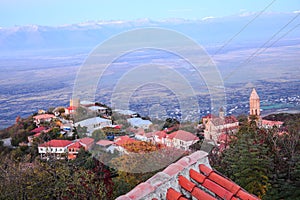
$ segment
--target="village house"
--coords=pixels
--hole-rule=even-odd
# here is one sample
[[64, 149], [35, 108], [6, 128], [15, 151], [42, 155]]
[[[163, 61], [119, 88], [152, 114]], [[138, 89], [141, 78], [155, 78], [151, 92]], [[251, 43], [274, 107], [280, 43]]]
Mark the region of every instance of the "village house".
[[98, 114], [106, 114], [107, 108], [106, 107], [98, 106], [90, 106], [92, 107], [88, 107], [88, 109], [97, 113]]
[[112, 122], [111, 120], [99, 117], [93, 117], [95, 118], [91, 118], [80, 121], [75, 123], [75, 127], [78, 127], [80, 125], [82, 127], [87, 127], [87, 135], [90, 136], [91, 136], [92, 132], [98, 129], [101, 129], [105, 127], [109, 127], [112, 126]]
[[110, 146], [114, 144], [114, 142], [109, 140], [100, 140], [95, 144], [98, 145], [102, 150], [106, 151]]
[[146, 133], [143, 131], [139, 131], [134, 135], [137, 140], [160, 144], [164, 145], [168, 147], [173, 147], [184, 150], [189, 150], [189, 147], [193, 144], [199, 141], [199, 138], [195, 135], [189, 132], [181, 130], [176, 131], [169, 134], [167, 134], [165, 130], [163, 131], [159, 131]]
[[51, 114], [41, 114], [39, 115], [33, 116], [34, 122], [37, 126], [41, 123], [44, 122], [50, 122], [54, 117], [55, 119], [55, 115]]
[[[181, 130], [179, 130], [168, 134], [167, 135], [166, 131], [161, 131], [155, 132], [154, 136], [153, 138], [155, 143], [159, 143], [167, 146], [168, 147], [173, 147], [184, 150], [189, 150], [189, 147], [193, 144], [199, 141], [199, 138], [195, 135], [189, 132]], [[152, 137], [151, 134], [149, 134], [150, 138]]]
[[149, 129], [149, 128], [152, 124], [153, 123], [149, 120], [145, 120], [141, 118], [130, 118], [126, 120], [128, 121], [127, 122], [133, 127], [141, 128], [145, 129]]
[[42, 133], [46, 133], [50, 131], [51, 129], [52, 128], [47, 129], [47, 128], [43, 126], [39, 126], [41, 127], [38, 127], [32, 130], [32, 131], [30, 132], [35, 134], [33, 135], [28, 136], [28, 146], [31, 146], [33, 142], [34, 138], [35, 138], [39, 137]]
[[94, 144], [94, 139], [92, 138], [86, 137], [84, 138], [78, 139], [74, 141], [74, 143], [67, 147], [68, 151], [68, 159], [75, 159], [77, 156], [80, 150], [80, 149], [84, 149], [86, 151], [90, 150]]
[[67, 158], [70, 159], [75, 159], [80, 150], [80, 149], [84, 149], [86, 151], [91, 149], [94, 143], [94, 139], [92, 138], [85, 137], [85, 138], [78, 139], [74, 141], [64, 140], [57, 140], [57, 139], [49, 141], [39, 145], [38, 148], [38, 152], [40, 155], [42, 159], [50, 159], [48, 158], [63, 159]]
[[47, 159], [51, 158], [58, 159], [63, 159], [67, 158], [68, 152], [68, 146], [69, 146], [74, 143], [73, 142], [68, 140], [58, 140], [54, 139], [39, 145], [38, 148], [38, 152], [40, 155], [42, 159]]
[[77, 107], [73, 106], [68, 106], [70, 107], [65, 108], [65, 114], [68, 115], [72, 114], [76, 111]]
[[224, 116], [224, 112], [223, 109], [220, 109], [219, 116], [215, 116], [211, 114], [208, 115], [202, 118], [202, 122], [204, 127], [204, 138], [208, 140], [211, 140], [217, 144], [218, 138], [222, 133], [229, 134], [235, 133], [238, 131], [239, 127], [239, 123], [237, 119], [233, 116]]

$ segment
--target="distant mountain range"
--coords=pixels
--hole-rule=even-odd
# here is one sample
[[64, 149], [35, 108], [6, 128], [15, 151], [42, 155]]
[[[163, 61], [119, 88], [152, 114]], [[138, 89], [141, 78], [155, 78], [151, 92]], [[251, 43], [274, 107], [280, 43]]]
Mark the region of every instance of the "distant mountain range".
[[[229, 39], [235, 36], [226, 49], [234, 48], [255, 47], [268, 39], [282, 27], [290, 21], [297, 13], [266, 13], [254, 19], [256, 14], [247, 14], [236, 16], [232, 16], [221, 18], [208, 17], [200, 20], [169, 19], [167, 20], [155, 21], [148, 19], [143, 19], [132, 21], [94, 21], [76, 24], [65, 25], [54, 27], [33, 25], [27, 26], [18, 26], [7, 28], [0, 28], [0, 55], [7, 54], [10, 52], [35, 50], [56, 49], [89, 48], [94, 47], [106, 39], [121, 32], [137, 28], [150, 27], [157, 27], [166, 28], [181, 32], [195, 40], [200, 44], [204, 46], [209, 50], [217, 46], [221, 46], [226, 43]], [[285, 44], [299, 42], [300, 31], [297, 29], [284, 38]], [[283, 33], [295, 25], [299, 19], [287, 26]]]

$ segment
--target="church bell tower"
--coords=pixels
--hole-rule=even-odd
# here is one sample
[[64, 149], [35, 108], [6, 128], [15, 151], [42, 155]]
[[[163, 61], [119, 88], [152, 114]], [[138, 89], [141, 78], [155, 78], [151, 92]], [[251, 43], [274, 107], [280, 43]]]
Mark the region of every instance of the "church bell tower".
[[262, 122], [262, 119], [260, 115], [260, 99], [255, 89], [254, 87], [249, 98], [250, 110], [249, 121], [254, 119], [258, 127], [260, 127]]
[[250, 103], [250, 115], [259, 117], [260, 115], [260, 99], [255, 89], [254, 87], [251, 93], [249, 101]]

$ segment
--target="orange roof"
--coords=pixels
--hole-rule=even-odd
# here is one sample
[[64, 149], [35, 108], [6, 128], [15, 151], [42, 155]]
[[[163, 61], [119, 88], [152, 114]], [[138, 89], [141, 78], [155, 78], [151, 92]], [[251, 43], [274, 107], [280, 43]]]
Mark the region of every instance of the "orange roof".
[[202, 151], [198, 151], [190, 155], [182, 158], [177, 162], [172, 164], [162, 171], [156, 174], [145, 182], [138, 185], [128, 193], [117, 198], [119, 200], [150, 199], [155, 200], [153, 199], [180, 200], [185, 200], [193, 198], [193, 199], [216, 200], [238, 199], [243, 200], [258, 200], [259, 198], [247, 192], [242, 188], [231, 180], [218, 173], [199, 161], [207, 156], [207, 153]]
[[116, 145], [120, 146], [133, 142], [137, 141], [133, 139], [126, 135], [127, 136], [121, 136], [116, 139], [115, 142]]
[[166, 137], [171, 139], [175, 138], [179, 140], [186, 141], [192, 141], [199, 140], [199, 138], [195, 135], [189, 132], [181, 130], [177, 130], [179, 131], [176, 131], [166, 136]]
[[114, 142], [107, 140], [99, 140], [96, 144], [101, 146], [105, 146], [112, 145]]
[[52, 114], [43, 114], [41, 115], [37, 115], [32, 117], [37, 120], [46, 119], [52, 118], [55, 116]]
[[41, 134], [41, 132], [39, 132], [35, 134], [34, 133], [33, 137], [39, 137]]
[[84, 147], [78, 142], [76, 142], [74, 143], [69, 146], [68, 145], [68, 149], [73, 148], [79, 148]]
[[276, 121], [266, 120], [263, 119], [262, 121], [262, 125], [273, 126], [279, 126], [283, 125], [284, 122], [280, 121]]
[[165, 131], [158, 131], [154, 133], [156, 134], [154, 135], [157, 135], [159, 139], [165, 138], [167, 134], [166, 133]]
[[85, 137], [86, 138], [82, 138], [78, 141], [81, 142], [83, 144], [88, 146], [89, 145], [94, 143], [94, 139], [93, 138]]
[[74, 142], [67, 140], [57, 140], [55, 139], [50, 141], [39, 145], [39, 147], [66, 147]]
[[45, 130], [46, 128], [42, 126], [38, 127], [32, 130], [31, 132], [34, 133], [40, 133], [40, 132]]
[[66, 108], [69, 110], [76, 110], [78, 108], [74, 106], [70, 106]]

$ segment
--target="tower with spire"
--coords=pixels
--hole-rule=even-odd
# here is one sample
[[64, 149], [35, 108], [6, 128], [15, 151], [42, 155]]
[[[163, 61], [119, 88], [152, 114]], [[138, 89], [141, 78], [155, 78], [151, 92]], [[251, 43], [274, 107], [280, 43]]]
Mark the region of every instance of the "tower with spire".
[[249, 117], [253, 119], [255, 118], [258, 126], [259, 125], [261, 124], [260, 107], [260, 99], [254, 87], [253, 89], [250, 96], [249, 101], [250, 115]]
[[260, 99], [255, 89], [254, 87], [251, 93], [249, 101], [250, 103], [250, 115], [256, 116], [260, 116]]

